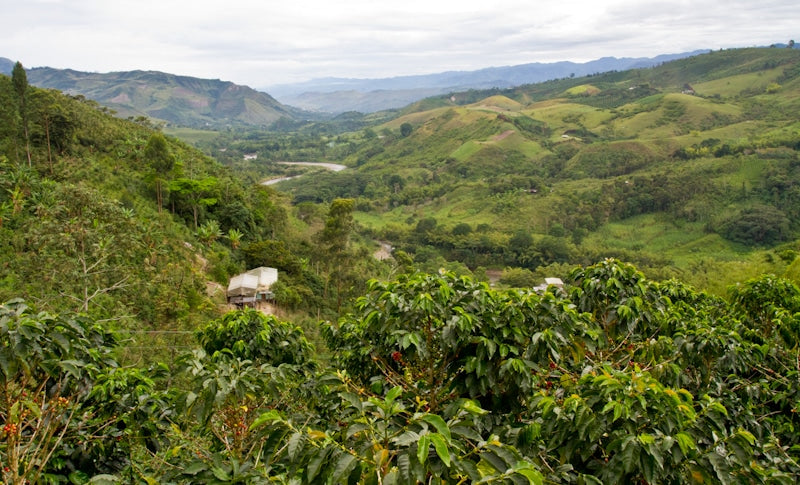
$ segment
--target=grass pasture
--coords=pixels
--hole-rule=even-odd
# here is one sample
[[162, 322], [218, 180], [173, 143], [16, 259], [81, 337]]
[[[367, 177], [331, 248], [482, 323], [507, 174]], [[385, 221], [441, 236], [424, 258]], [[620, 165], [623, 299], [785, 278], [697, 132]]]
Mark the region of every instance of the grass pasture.
[[189, 144], [195, 144], [203, 142], [211, 142], [219, 136], [219, 132], [210, 130], [203, 130], [192, 128], [175, 126], [171, 125], [163, 128], [164, 134], [177, 138]]
[[498, 95], [494, 96], [491, 96], [469, 106], [470, 109], [485, 110], [496, 112], [517, 111], [522, 108], [522, 104], [505, 96]]
[[762, 93], [766, 91], [767, 86], [771, 83], [776, 82], [783, 73], [783, 68], [774, 69], [730, 76], [720, 79], [692, 85], [697, 93], [704, 96], [712, 96], [733, 97], [748, 93]]

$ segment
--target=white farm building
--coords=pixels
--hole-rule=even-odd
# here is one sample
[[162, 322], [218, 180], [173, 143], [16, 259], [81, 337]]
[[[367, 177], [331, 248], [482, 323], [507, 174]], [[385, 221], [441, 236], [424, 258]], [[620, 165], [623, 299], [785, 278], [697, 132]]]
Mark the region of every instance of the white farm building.
[[235, 276], [230, 279], [226, 294], [228, 303], [241, 307], [247, 306], [256, 308], [261, 303], [265, 303], [274, 299], [274, 295], [270, 289], [273, 283], [278, 280], [278, 272], [276, 268], [266, 267], [259, 267], [240, 274]]

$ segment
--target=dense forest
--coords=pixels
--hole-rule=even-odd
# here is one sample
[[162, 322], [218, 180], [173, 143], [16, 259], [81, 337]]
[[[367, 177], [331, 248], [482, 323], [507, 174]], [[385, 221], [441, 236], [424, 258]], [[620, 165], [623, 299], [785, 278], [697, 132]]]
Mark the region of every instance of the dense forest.
[[[794, 172], [800, 148], [796, 111], [800, 59], [794, 51], [764, 49], [714, 53], [657, 68], [429, 99], [401, 111], [277, 127], [272, 131], [178, 132], [203, 150], [165, 134], [147, 118], [121, 120], [93, 100], [29, 86], [23, 66], [0, 79], [0, 464], [5, 483], [405, 483], [794, 483], [800, 471], [800, 301]], [[228, 309], [223, 292], [230, 276], [256, 266], [275, 266], [281, 275], [274, 287], [277, 314]], [[339, 162], [349, 169], [333, 173], [276, 163], [288, 161]], [[565, 284], [534, 290], [544, 276], [560, 276]], [[274, 187], [261, 184], [263, 178], [303, 175]], [[393, 246], [389, 260], [372, 257], [379, 243]]]

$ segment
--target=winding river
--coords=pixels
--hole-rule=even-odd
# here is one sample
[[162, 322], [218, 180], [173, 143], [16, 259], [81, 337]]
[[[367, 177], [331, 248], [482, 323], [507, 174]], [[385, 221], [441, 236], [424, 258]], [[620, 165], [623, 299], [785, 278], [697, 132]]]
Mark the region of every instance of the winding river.
[[[345, 165], [322, 162], [277, 162], [284, 165], [306, 166], [327, 168], [326, 169], [337, 172], [347, 168]], [[262, 185], [272, 185], [284, 181], [300, 177], [305, 174], [301, 174], [301, 175], [282, 177], [272, 179], [262, 182]]]

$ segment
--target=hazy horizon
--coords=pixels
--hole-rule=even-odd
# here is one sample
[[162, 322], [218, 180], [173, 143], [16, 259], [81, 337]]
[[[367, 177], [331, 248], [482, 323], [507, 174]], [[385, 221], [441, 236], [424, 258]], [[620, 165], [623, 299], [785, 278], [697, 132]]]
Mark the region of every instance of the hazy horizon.
[[420, 2], [387, 3], [362, 0], [332, 3], [313, 0], [290, 2], [235, 0], [223, 4], [177, 0], [171, 1], [33, 0], [23, 3], [0, 0], [5, 20], [5, 32], [0, 41], [0, 56], [20, 61], [27, 67], [48, 67], [93, 72], [152, 70], [203, 78], [220, 79], [259, 88], [329, 77], [367, 79], [430, 74], [448, 71], [471, 71], [492, 67], [569, 61], [581, 63], [607, 57], [652, 57], [698, 50], [756, 46], [789, 42], [800, 19], [795, 3], [784, 0], [760, 2], [714, 0], [700, 3], [677, 0], [650, 2], [614, 0], [604, 2], [570, 1], [538, 5], [522, 0]]

